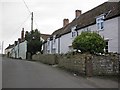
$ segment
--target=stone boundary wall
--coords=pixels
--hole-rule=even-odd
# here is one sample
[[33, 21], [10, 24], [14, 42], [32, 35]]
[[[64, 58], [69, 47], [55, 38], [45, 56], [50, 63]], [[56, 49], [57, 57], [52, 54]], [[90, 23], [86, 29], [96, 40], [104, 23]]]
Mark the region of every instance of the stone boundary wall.
[[117, 75], [119, 72], [119, 56], [116, 54], [112, 54], [110, 55], [100, 56], [96, 56], [94, 55], [92, 59], [93, 73], [95, 75]]
[[34, 55], [32, 56], [32, 60], [39, 61], [46, 64], [53, 65], [57, 63], [56, 60], [57, 60], [56, 55], [48, 54], [37, 54], [39, 55]]
[[83, 74], [88, 76], [99, 75], [118, 75], [119, 73], [119, 55], [117, 54], [108, 54], [100, 56], [100, 55], [83, 54], [72, 54], [60, 55], [44, 54], [41, 54], [37, 55], [33, 55], [32, 58], [34, 60], [42, 62], [48, 64], [52, 65], [57, 64], [59, 65], [57, 66], [71, 71], [81, 74]]
[[64, 68], [71, 71], [82, 74], [85, 74], [85, 56], [87, 55], [84, 54], [80, 54], [82, 55], [64, 55], [59, 58], [58, 63], [59, 61], [58, 65], [59, 67]]

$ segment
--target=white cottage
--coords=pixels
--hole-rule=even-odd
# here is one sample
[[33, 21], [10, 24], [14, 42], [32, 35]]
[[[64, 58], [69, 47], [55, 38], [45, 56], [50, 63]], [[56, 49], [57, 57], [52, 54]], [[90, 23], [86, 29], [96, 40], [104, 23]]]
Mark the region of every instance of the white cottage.
[[75, 18], [70, 24], [68, 19], [64, 19], [63, 22], [63, 26], [62, 28], [57, 30], [54, 32], [53, 33], [44, 44], [44, 53], [49, 54], [53, 54], [58, 53], [56, 54], [66, 53], [72, 51], [73, 51], [72, 44], [73, 41], [76, 36], [80, 35], [82, 31], [93, 31], [98, 33], [104, 38], [106, 42], [106, 46], [105, 51], [108, 52], [114, 52], [120, 53], [118, 39], [118, 32], [120, 28], [119, 26], [120, 22], [120, 11], [119, 13], [120, 6], [120, 2], [106, 2], [82, 14], [81, 11], [82, 10], [76, 10], [75, 14]]
[[16, 40], [13, 45], [14, 45], [11, 50], [10, 56], [9, 57], [13, 58], [17, 58], [26, 59], [27, 54], [26, 56], [27, 52], [27, 41], [25, 40], [24, 33], [24, 29], [23, 27], [21, 34], [21, 38], [19, 38], [17, 42]]
[[11, 51], [11, 57], [13, 58], [17, 58], [26, 59], [27, 47], [27, 41], [22, 41], [24, 42], [15, 42], [18, 44], [15, 44], [15, 45]]
[[10, 45], [9, 43], [9, 45], [5, 50], [5, 55], [8, 57], [12, 56], [11, 55], [11, 50], [13, 49], [14, 45], [15, 44]]

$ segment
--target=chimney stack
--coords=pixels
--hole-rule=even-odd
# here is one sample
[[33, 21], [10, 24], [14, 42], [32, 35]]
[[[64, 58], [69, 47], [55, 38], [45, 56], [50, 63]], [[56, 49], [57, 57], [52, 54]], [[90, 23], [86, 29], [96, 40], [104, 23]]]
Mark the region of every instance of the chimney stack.
[[21, 38], [18, 38], [18, 42], [21, 43]]
[[22, 28], [21, 35], [21, 40], [25, 39], [24, 38], [24, 28]]
[[64, 19], [63, 22], [63, 27], [65, 27], [68, 23], [69, 25], [69, 19]]
[[81, 15], [82, 11], [80, 10], [76, 10], [75, 13], [75, 18], [77, 18]]

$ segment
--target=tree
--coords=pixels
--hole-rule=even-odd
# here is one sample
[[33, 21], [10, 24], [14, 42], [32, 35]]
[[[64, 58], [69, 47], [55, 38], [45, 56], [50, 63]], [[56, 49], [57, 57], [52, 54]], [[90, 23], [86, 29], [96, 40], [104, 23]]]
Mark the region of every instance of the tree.
[[76, 51], [81, 50], [82, 53], [86, 52], [95, 53], [103, 53], [104, 51], [105, 46], [105, 42], [103, 38], [98, 34], [94, 32], [82, 32], [81, 35], [77, 36], [74, 40], [72, 44], [73, 48], [76, 49], [78, 50]]
[[25, 36], [25, 40], [27, 40], [27, 52], [31, 53], [31, 55], [35, 54], [37, 52], [41, 52], [42, 45], [42, 41], [40, 39], [40, 31], [39, 33], [38, 29], [34, 29], [36, 30], [33, 30], [29, 32], [27, 31]]

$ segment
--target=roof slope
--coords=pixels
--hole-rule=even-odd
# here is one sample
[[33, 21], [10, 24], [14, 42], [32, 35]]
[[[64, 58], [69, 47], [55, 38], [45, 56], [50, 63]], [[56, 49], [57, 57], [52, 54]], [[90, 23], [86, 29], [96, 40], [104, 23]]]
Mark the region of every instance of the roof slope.
[[68, 33], [71, 32], [71, 28], [76, 25], [77, 25], [77, 29], [78, 29], [89, 26], [90, 25], [95, 24], [96, 20], [96, 17], [102, 14], [105, 14], [105, 20], [118, 16], [120, 16], [120, 2], [106, 2], [102, 4], [84, 13], [79, 16], [79, 18], [76, 18], [70, 23], [66, 26], [57, 30], [54, 32], [53, 32], [52, 36], [55, 35], [60, 36]]
[[48, 40], [46, 39], [48, 38], [52, 35], [46, 34], [41, 34], [41, 36], [44, 40]]
[[4, 50], [10, 49], [14, 47], [14, 44], [10, 45], [9, 43], [9, 46]]

